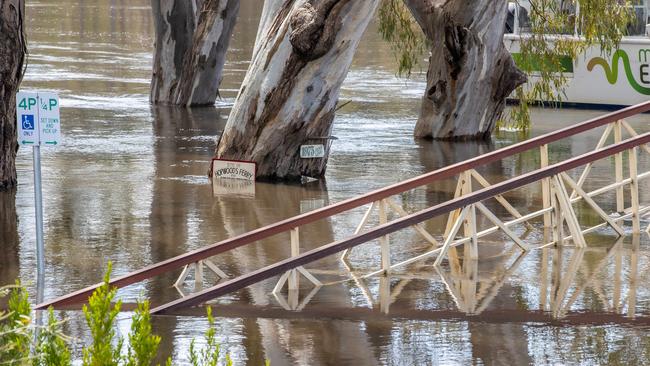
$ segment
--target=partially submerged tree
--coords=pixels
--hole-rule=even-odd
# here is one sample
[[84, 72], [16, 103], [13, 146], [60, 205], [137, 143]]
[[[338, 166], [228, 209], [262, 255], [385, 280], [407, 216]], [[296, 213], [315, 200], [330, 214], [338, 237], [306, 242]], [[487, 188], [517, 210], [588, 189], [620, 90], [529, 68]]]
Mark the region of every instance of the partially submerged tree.
[[15, 160], [18, 147], [16, 135], [16, 94], [22, 79], [25, 56], [27, 52], [24, 31], [25, 5], [24, 0], [0, 0], [0, 192], [15, 186], [17, 182]]
[[[516, 68], [502, 41], [506, 22], [508, 0], [383, 0], [380, 16], [382, 36], [395, 44], [400, 62], [400, 73], [408, 73], [417, 64], [423, 44], [428, 41], [431, 53], [427, 78], [427, 85], [418, 122], [415, 129], [415, 136], [445, 139], [489, 138], [498, 120], [502, 117], [505, 99], [528, 77], [535, 75], [535, 81], [516, 89], [516, 97], [521, 101], [509, 116], [510, 122], [522, 127], [529, 126], [528, 104], [538, 102], [561, 101], [568, 78], [561, 72], [563, 59], [569, 58], [574, 60], [590, 46], [597, 45], [606, 52], [611, 51], [625, 33], [626, 26], [630, 21], [629, 2], [605, 0], [545, 0], [515, 1], [510, 3], [530, 3], [530, 17], [529, 32], [521, 37], [521, 45]], [[417, 23], [426, 37], [426, 41], [413, 30], [413, 23]], [[413, 17], [409, 19], [404, 13], [404, 6], [408, 7]], [[548, 35], [569, 34], [552, 41]], [[578, 19], [569, 9], [581, 8]], [[574, 30], [582, 37], [573, 37]]]
[[511, 55], [505, 47], [502, 39], [507, 13], [507, 0], [457, 0], [453, 1], [431, 0], [404, 0], [431, 45], [431, 53], [427, 78], [427, 88], [423, 98], [420, 116], [415, 128], [415, 137], [446, 139], [459, 139], [488, 138], [504, 109], [507, 96], [527, 80], [525, 75], [516, 67]]
[[291, 1], [266, 0], [252, 61], [217, 149], [217, 158], [254, 161], [258, 164], [258, 177], [270, 179], [287, 179], [298, 178], [302, 175], [317, 177], [324, 175], [328, 152], [324, 158], [300, 159], [300, 146], [307, 142], [329, 137], [341, 86], [346, 76], [361, 37], [378, 6], [379, 0], [325, 0]]
[[152, 0], [156, 39], [150, 99], [151, 103], [184, 106], [213, 105], [218, 95], [218, 89], [222, 79], [226, 53], [239, 10], [240, 0]]

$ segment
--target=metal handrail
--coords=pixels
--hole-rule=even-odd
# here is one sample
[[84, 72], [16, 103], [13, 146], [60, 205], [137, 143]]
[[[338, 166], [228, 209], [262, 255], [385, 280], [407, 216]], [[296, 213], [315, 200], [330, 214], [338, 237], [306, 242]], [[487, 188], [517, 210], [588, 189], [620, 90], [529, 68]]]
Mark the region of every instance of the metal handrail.
[[431, 207], [418, 212], [376, 227], [368, 231], [353, 236], [349, 238], [337, 241], [284, 260], [201, 291], [150, 310], [152, 314], [162, 315], [185, 307], [194, 306], [215, 298], [241, 289], [253, 284], [334, 254], [417, 224], [430, 219], [476, 203], [541, 180], [576, 168], [636, 147], [650, 143], [650, 132], [609, 147], [579, 156], [575, 158], [527, 173], [494, 185]]
[[[111, 280], [110, 284], [118, 288], [124, 287], [234, 249], [293, 229], [380, 200], [444, 179], [452, 177], [470, 169], [474, 169], [541, 146], [645, 112], [650, 111], [650, 101], [636, 105], [550, 133], [436, 170], [432, 172], [359, 196], [272, 224], [169, 259]], [[102, 284], [99, 283], [56, 299], [37, 305], [35, 309], [44, 309], [50, 306], [60, 306], [83, 302]]]

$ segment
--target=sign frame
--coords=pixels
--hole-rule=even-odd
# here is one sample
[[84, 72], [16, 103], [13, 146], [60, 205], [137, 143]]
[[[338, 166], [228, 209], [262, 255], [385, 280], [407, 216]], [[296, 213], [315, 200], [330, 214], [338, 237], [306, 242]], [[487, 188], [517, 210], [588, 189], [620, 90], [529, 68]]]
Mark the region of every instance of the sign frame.
[[55, 146], [61, 144], [61, 129], [60, 106], [60, 100], [58, 93], [45, 91], [41, 92], [35, 91], [21, 91], [16, 94], [16, 105], [17, 141], [20, 146]]

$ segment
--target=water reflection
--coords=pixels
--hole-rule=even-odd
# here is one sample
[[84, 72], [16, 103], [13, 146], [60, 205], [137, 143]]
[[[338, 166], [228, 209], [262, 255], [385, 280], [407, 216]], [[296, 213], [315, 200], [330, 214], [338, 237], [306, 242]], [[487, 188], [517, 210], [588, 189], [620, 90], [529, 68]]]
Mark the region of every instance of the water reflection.
[[[306, 287], [298, 299], [298, 293], [287, 293], [289, 299], [278, 300], [279, 306], [262, 304], [254, 305], [217, 303], [214, 310], [225, 316], [256, 316], [258, 324], [263, 324], [264, 334], [275, 334], [281, 340], [264, 344], [267, 349], [283, 349], [288, 358], [276, 358], [288, 362], [296, 362], [296, 355], [305, 352], [324, 363], [352, 361], [335, 353], [339, 343], [319, 345], [319, 354], [313, 349], [306, 350], [303, 343], [293, 339], [320, 339], [319, 327], [326, 327], [325, 334], [335, 330], [314, 319], [324, 319], [328, 325], [341, 324], [341, 319], [364, 324], [360, 334], [336, 327], [337, 334], [362, 338], [365, 342], [347, 345], [354, 351], [372, 350], [372, 355], [365, 353], [354, 361], [363, 364], [383, 363], [388, 354], [391, 360], [405, 358], [427, 363], [432, 360], [428, 352], [420, 348], [426, 344], [441, 346], [448, 363], [466, 359], [492, 364], [537, 363], [540, 357], [548, 357], [561, 363], [595, 362], [608, 354], [600, 348], [583, 348], [573, 355], [561, 350], [562, 340], [570, 334], [606, 343], [607, 337], [617, 334], [624, 340], [624, 347], [631, 347], [636, 333], [633, 329], [616, 327], [616, 322], [640, 326], [650, 325], [650, 314], [637, 308], [639, 293], [647, 299], [647, 290], [639, 277], [648, 261], [647, 252], [640, 250], [641, 236], [608, 244], [596, 243], [592, 248], [578, 249], [560, 247], [524, 254], [516, 250], [506, 255], [479, 262], [469, 260], [447, 266], [436, 272], [430, 264], [421, 263], [419, 269], [363, 280], [364, 286], [352, 280], [349, 284], [368, 294], [369, 305], [351, 308], [342, 303], [323, 302], [322, 298], [332, 298], [320, 292], [333, 291], [327, 287], [319, 288], [317, 293]], [[541, 342], [556, 333], [557, 339], [541, 348]], [[420, 352], [407, 356], [394, 353], [405, 349]], [[639, 360], [639, 354], [623, 357], [617, 352], [621, 360]], [[431, 302], [423, 302], [421, 293], [427, 293]], [[388, 343], [403, 347], [386, 349]], [[193, 314], [200, 310], [188, 310], [183, 314]], [[529, 269], [539, 265], [543, 267], [536, 271]], [[639, 353], [647, 354], [647, 348]], [[543, 324], [554, 324], [551, 328]], [[501, 337], [496, 343], [494, 337]]]
[[[637, 308], [638, 294], [648, 292], [645, 288], [639, 289], [639, 276], [648, 259], [647, 253], [640, 250], [641, 236], [636, 235], [627, 239], [621, 238], [610, 245], [598, 244], [589, 248], [548, 247], [535, 252], [522, 252], [514, 245], [503, 255], [480, 261], [454, 257], [445, 267], [432, 266], [429, 259], [408, 270], [368, 278], [350, 272], [352, 279], [343, 283], [354, 287], [366, 296], [368, 312], [350, 310], [340, 317], [362, 320], [369, 316], [376, 317], [421, 319], [426, 313], [432, 319], [475, 318], [484, 321], [502, 322], [504, 313], [511, 312], [508, 319], [513, 322], [550, 321], [568, 318], [578, 323], [608, 324], [612, 319], [640, 318], [643, 323], [650, 323], [650, 314]], [[347, 303], [326, 303], [332, 310], [316, 299], [311, 305], [309, 300], [323, 296], [319, 291], [329, 292], [342, 285], [339, 281], [314, 288], [303, 287], [297, 292], [287, 291], [275, 297], [281, 307], [289, 312], [303, 311], [292, 316], [262, 302], [260, 309], [271, 312], [273, 317], [308, 318], [315, 314], [333, 318]], [[416, 293], [422, 291], [430, 285], [429, 296], [435, 303], [422, 303]], [[218, 300], [216, 307], [229, 314], [237, 310]], [[541, 268], [533, 274], [525, 270], [532, 264]], [[538, 289], [537, 295], [527, 292], [530, 287]], [[604, 317], [588, 315], [587, 310]], [[194, 314], [197, 310], [190, 310], [181, 313]], [[242, 312], [253, 311], [254, 306]], [[519, 284], [525, 277], [526, 283]]]

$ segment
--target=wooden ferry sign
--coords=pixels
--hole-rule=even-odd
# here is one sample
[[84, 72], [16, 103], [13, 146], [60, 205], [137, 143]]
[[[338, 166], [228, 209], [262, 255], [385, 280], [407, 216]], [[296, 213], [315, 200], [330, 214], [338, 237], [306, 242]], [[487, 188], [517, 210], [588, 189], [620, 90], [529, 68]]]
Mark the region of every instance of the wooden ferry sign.
[[213, 180], [222, 179], [236, 179], [250, 181], [255, 181], [256, 173], [256, 163], [254, 162], [219, 159], [214, 159], [212, 164], [212, 176]]

